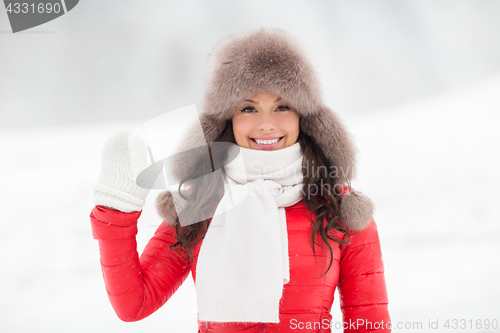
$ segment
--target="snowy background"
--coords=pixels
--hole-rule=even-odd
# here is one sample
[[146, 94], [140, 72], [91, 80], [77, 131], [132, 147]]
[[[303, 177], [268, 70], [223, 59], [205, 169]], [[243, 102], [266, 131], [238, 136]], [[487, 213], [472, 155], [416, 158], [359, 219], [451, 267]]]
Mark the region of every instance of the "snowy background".
[[[499, 206], [500, 80], [500, 1], [284, 1], [185, 1], [174, 6], [167, 2], [83, 1], [69, 13], [53, 21], [22, 33], [11, 34], [5, 10], [0, 8], [0, 298], [0, 332], [196, 332], [196, 294], [191, 276], [162, 308], [148, 318], [136, 323], [121, 323], [108, 302], [100, 269], [97, 242], [91, 236], [89, 214], [92, 207], [92, 187], [98, 178], [102, 144], [112, 132], [123, 127], [133, 128], [161, 113], [201, 101], [207, 56], [215, 43], [226, 35], [265, 26], [282, 28], [296, 35], [308, 48], [322, 82], [325, 100], [344, 120], [359, 149], [358, 179], [352, 185], [369, 196], [375, 204], [387, 280], [392, 323], [422, 323], [422, 329], [400, 329], [406, 331], [500, 332], [477, 327], [477, 320], [500, 320], [500, 226]], [[138, 249], [140, 253], [160, 222], [152, 203], [159, 191], [151, 191], [139, 223]], [[446, 319], [466, 319], [467, 329], [445, 329]], [[341, 320], [338, 302], [333, 305], [334, 323]], [[439, 323], [439, 329], [428, 329], [429, 321]]]

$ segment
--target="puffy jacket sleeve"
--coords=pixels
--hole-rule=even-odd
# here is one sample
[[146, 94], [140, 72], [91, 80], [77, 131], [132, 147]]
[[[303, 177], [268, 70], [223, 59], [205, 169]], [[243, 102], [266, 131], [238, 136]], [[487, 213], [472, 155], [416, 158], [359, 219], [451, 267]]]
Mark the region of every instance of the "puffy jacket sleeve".
[[390, 319], [388, 311], [388, 301], [384, 273], [384, 269], [376, 222], [372, 219], [369, 225], [364, 230], [352, 233], [349, 245], [344, 246], [342, 250], [339, 280], [339, 292], [341, 309], [343, 314], [344, 332], [390, 332]]
[[139, 258], [136, 245], [137, 221], [141, 212], [124, 213], [101, 206], [95, 206], [90, 215], [93, 237], [98, 240], [99, 246], [101, 267], [109, 300], [119, 318], [124, 321], [138, 321], [150, 315], [163, 305], [174, 293], [186, 279], [189, 273], [190, 265], [174, 251], [169, 250], [169, 246], [175, 243], [177, 239], [174, 228], [163, 222], [150, 240]]

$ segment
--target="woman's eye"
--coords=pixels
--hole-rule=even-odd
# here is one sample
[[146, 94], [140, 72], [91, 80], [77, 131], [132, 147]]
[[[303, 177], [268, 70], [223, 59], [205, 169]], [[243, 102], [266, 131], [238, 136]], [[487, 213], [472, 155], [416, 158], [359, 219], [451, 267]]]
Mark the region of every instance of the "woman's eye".
[[242, 109], [239, 111], [241, 112], [249, 113], [255, 111], [255, 108], [253, 107], [246, 107]]
[[280, 111], [290, 110], [290, 108], [286, 105], [282, 105], [278, 107], [277, 110]]

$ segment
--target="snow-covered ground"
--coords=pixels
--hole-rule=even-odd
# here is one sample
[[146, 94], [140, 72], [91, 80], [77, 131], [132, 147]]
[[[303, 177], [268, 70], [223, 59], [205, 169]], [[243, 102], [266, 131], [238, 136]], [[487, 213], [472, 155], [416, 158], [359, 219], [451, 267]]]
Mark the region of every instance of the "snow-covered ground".
[[[385, 266], [392, 322], [407, 325], [407, 331], [455, 331], [444, 327], [447, 319], [466, 319], [467, 329], [455, 329], [461, 332], [494, 332], [477, 328], [478, 320], [500, 320], [500, 221], [497, 208], [499, 204], [500, 136], [500, 75], [455, 92], [411, 104], [378, 111], [361, 118], [349, 117], [341, 113], [359, 148], [358, 180], [352, 186], [370, 196], [376, 206], [375, 218], [378, 224]], [[99, 175], [101, 146], [113, 130], [125, 127], [133, 128], [139, 124], [116, 123], [90, 127], [77, 126], [0, 132], [0, 201], [1, 221], [0, 244], [0, 332], [196, 332], [196, 296], [191, 276], [166, 305], [148, 318], [136, 323], [124, 323], [117, 318], [108, 302], [100, 270], [97, 242], [91, 236], [89, 214], [92, 207], [92, 188]], [[154, 208], [154, 199], [159, 191], [151, 192], [139, 223], [138, 248], [140, 253], [160, 222]], [[339, 304], [336, 300], [333, 306], [334, 322], [340, 322]], [[437, 322], [440, 329], [428, 329], [429, 322]], [[408, 325], [421, 322], [422, 328], [408, 329]]]

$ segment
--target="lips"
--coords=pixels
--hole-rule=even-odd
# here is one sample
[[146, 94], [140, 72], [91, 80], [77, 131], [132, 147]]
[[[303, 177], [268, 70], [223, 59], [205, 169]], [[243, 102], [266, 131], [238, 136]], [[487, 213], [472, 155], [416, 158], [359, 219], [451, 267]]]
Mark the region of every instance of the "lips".
[[280, 142], [281, 140], [284, 136], [280, 137], [263, 137], [249, 138], [253, 141], [256, 142], [256, 140], [269, 140], [280, 139], [276, 142]]
[[[280, 143], [284, 136], [282, 137], [275, 137], [275, 139], [278, 138], [278, 141], [274, 143], [268, 144], [260, 144], [256, 142], [254, 138], [251, 138], [251, 139], [253, 143], [252, 145], [256, 148], [254, 149], [265, 150], [274, 150]], [[262, 139], [265, 140], [273, 140], [270, 138], [265, 138], [267, 139]], [[259, 138], [258, 138], [259, 140], [261, 139]]]

